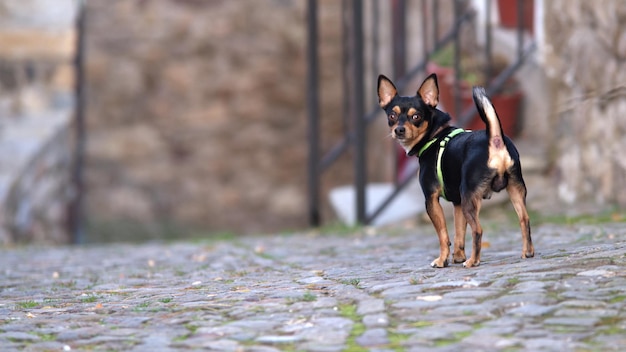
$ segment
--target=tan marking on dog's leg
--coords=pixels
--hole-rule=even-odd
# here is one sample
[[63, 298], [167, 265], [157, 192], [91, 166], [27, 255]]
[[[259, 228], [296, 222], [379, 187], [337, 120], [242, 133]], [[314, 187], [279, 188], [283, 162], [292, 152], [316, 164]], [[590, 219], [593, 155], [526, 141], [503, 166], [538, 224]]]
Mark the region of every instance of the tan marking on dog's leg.
[[439, 202], [437, 193], [435, 193], [427, 201], [427, 212], [432, 223], [438, 235], [440, 246], [440, 256], [431, 263], [432, 267], [442, 268], [448, 266], [448, 259], [450, 252], [449, 245], [450, 247], [450, 242], [446, 226], [445, 216], [444, 215], [443, 210]]
[[532, 243], [530, 222], [525, 203], [526, 193], [526, 189], [524, 185], [517, 182], [510, 182], [507, 188], [507, 192], [508, 192], [512, 203], [518, 216], [522, 237], [522, 258], [529, 258], [534, 256], [534, 247]]
[[466, 219], [471, 228], [473, 241], [471, 254], [469, 259], [466, 260], [463, 264], [464, 267], [469, 267], [478, 266], [480, 263], [480, 258], [482, 238], [483, 230], [479, 220], [479, 215], [481, 203], [481, 196], [482, 192], [478, 192], [476, 195], [472, 195], [471, 199], [464, 199], [462, 203], [462, 209]]
[[467, 224], [461, 205], [454, 205], [454, 212], [455, 234], [454, 240], [453, 263], [461, 263], [466, 260], [465, 249], [465, 239]]

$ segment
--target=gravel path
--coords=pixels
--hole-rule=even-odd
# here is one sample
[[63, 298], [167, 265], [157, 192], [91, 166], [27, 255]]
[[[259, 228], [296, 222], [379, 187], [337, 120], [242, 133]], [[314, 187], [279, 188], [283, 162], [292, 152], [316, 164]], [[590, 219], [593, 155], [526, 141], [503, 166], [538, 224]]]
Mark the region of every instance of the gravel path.
[[534, 228], [535, 259], [520, 259], [521, 243], [518, 229], [485, 228], [481, 266], [467, 270], [457, 263], [443, 269], [433, 269], [428, 265], [438, 253], [437, 240], [430, 225], [410, 229], [364, 230], [346, 234], [297, 234], [277, 236], [242, 237], [236, 240], [43, 248], [32, 246], [0, 249], [0, 350], [38, 351], [167, 351], [200, 349], [222, 351], [618, 351], [626, 347], [626, 223], [609, 223], [598, 225], [545, 225]]

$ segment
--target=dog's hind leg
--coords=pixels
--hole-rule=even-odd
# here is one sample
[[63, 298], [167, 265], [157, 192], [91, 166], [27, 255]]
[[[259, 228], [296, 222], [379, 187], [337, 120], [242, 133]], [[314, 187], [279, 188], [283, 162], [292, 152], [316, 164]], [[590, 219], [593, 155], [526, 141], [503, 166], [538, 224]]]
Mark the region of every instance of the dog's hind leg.
[[532, 243], [530, 222], [526, 207], [526, 195], [527, 191], [524, 182], [512, 177], [512, 180], [507, 187], [507, 191], [509, 194], [511, 201], [518, 216], [522, 235], [522, 258], [529, 258], [534, 256], [534, 247]]

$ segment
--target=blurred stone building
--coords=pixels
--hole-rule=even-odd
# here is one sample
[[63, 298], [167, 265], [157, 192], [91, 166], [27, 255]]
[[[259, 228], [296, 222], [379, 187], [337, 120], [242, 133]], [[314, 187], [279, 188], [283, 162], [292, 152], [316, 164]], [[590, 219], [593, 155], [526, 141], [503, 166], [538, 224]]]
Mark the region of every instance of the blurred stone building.
[[0, 244], [16, 241], [62, 242], [68, 241], [67, 226], [67, 207], [72, 198], [71, 166], [72, 150], [70, 123], [74, 107], [74, 82], [75, 28], [76, 2], [72, 0], [60, 0], [52, 2], [45, 0], [24, 0], [16, 1], [2, 0], [0, 4]]
[[546, 18], [551, 19], [545, 21], [545, 45], [542, 52], [544, 67], [550, 83], [550, 129], [553, 133], [550, 137], [550, 157], [554, 164], [559, 197], [569, 203], [591, 198], [599, 203], [614, 203], [626, 207], [626, 153], [626, 67], [626, 2], [617, 0], [596, 2], [555, 0], [557, 1], [543, 1]]
[[[88, 1], [87, 49], [89, 98], [88, 112], [87, 197], [90, 231], [98, 236], [125, 232], [167, 235], [199, 229], [204, 232], [262, 232], [306, 226], [306, 182], [305, 47], [305, 1], [264, 1]], [[324, 24], [324, 40], [331, 42], [322, 54], [327, 78], [324, 96], [339, 96], [340, 30], [338, 19], [340, 2], [326, 1], [321, 20]], [[338, 117], [339, 99], [330, 99], [324, 110], [329, 119]], [[329, 130], [340, 128], [327, 123]]]
[[[86, 40], [87, 142], [85, 171], [87, 228], [91, 238], [176, 235], [196, 231], [208, 232], [256, 233], [306, 227], [306, 33], [305, 0], [236, 1], [216, 0], [86, 0]], [[542, 147], [560, 197], [567, 202], [589, 199], [599, 202], [626, 205], [626, 160], [622, 153], [626, 123], [626, 67], [626, 2], [614, 0], [599, 1], [534, 0], [539, 50], [525, 69], [534, 71], [541, 79], [529, 87], [525, 126], [521, 137]], [[71, 172], [73, 149], [72, 136], [76, 0], [0, 0], [0, 201], [1, 241], [30, 240], [67, 241], [67, 205], [75, 196]], [[341, 1], [321, 0], [319, 18], [323, 149], [328, 149], [342, 130]], [[369, 180], [390, 180], [389, 150], [369, 147]], [[351, 159], [349, 153], [324, 176], [323, 189], [352, 182]], [[379, 39], [381, 71], [390, 72], [389, 32], [382, 31]], [[385, 122], [369, 129], [371, 144], [387, 145]], [[366, 92], [375, 104], [374, 79], [366, 78]], [[421, 2], [408, 0], [408, 10], [418, 15]], [[378, 4], [381, 21], [389, 21], [386, 7]], [[409, 61], [423, 54], [409, 47]], [[418, 21], [406, 25], [419, 31]], [[442, 1], [441, 7], [450, 7], [451, 1]], [[325, 208], [327, 219], [333, 215]]]

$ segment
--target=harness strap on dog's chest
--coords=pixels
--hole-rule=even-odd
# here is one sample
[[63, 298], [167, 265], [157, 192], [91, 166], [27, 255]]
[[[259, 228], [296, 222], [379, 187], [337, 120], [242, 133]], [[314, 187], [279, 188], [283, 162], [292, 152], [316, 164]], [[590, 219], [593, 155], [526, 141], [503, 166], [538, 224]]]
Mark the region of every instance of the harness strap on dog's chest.
[[[446, 146], [449, 141], [455, 136], [461, 133], [470, 132], [458, 127], [457, 129], [453, 130], [444, 138], [440, 142], [440, 147], [438, 151], [437, 156], [436, 173], [439, 184], [441, 188], [441, 196], [447, 200], [445, 193], [445, 187], [443, 178], [442, 165], [442, 157]], [[429, 141], [425, 147], [420, 150], [420, 154], [429, 146], [436, 140], [431, 140], [433, 141]]]

